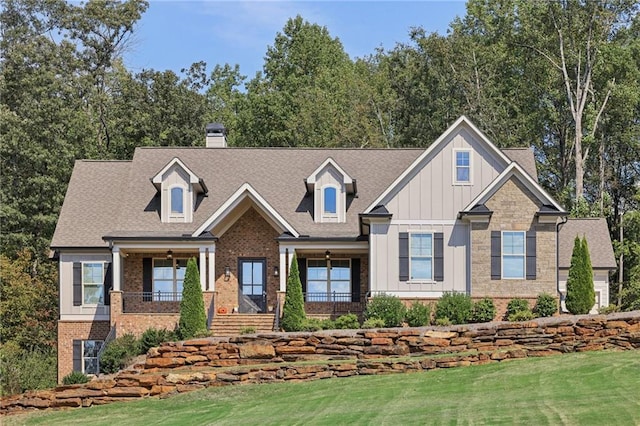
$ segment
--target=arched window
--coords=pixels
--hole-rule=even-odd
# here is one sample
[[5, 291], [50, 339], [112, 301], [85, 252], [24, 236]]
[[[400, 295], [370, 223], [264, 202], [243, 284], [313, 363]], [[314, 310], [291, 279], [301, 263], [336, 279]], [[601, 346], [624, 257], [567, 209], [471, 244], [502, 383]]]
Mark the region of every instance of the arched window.
[[184, 209], [183, 188], [179, 187], [173, 187], [171, 190], [171, 213], [184, 214]]
[[323, 212], [330, 214], [336, 214], [337, 210], [337, 192], [335, 187], [325, 187], [323, 196], [324, 200], [323, 207]]

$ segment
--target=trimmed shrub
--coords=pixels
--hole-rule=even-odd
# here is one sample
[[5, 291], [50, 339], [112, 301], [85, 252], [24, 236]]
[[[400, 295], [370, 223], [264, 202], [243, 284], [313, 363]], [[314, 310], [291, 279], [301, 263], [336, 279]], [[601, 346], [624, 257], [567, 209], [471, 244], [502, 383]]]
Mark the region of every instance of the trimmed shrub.
[[303, 327], [306, 317], [304, 309], [304, 301], [302, 291], [302, 285], [300, 279], [296, 254], [294, 252], [291, 267], [287, 281], [287, 285], [281, 326], [285, 331], [301, 331]]
[[442, 318], [437, 318], [435, 322], [435, 325], [440, 326], [448, 326], [452, 325], [452, 322], [446, 317]]
[[488, 322], [493, 321], [496, 315], [496, 309], [493, 300], [490, 298], [486, 297], [474, 303], [473, 307], [472, 322], [477, 323]]
[[171, 341], [176, 340], [176, 336], [174, 332], [170, 330], [150, 328], [145, 330], [140, 338], [138, 343], [139, 347], [138, 350], [138, 354], [146, 354], [150, 348], [160, 346], [162, 343]]
[[401, 326], [405, 316], [406, 308], [400, 299], [396, 296], [383, 294], [380, 294], [373, 297], [367, 304], [365, 311], [365, 319], [378, 318], [383, 320], [385, 324], [385, 327], [396, 327]]
[[435, 316], [436, 320], [446, 318], [454, 324], [463, 324], [467, 323], [471, 320], [473, 311], [473, 303], [470, 296], [464, 293], [446, 292], [437, 303], [436, 306]]
[[180, 305], [180, 315], [178, 327], [179, 335], [181, 339], [189, 339], [207, 333], [207, 327], [204, 303], [197, 264], [194, 258], [190, 258], [187, 264], [183, 285], [182, 298]]
[[520, 311], [516, 312], [509, 315], [508, 320], [511, 321], [515, 322], [520, 321], [527, 321], [531, 320], [535, 317], [533, 313], [529, 310], [527, 309], [528, 310]]
[[565, 303], [568, 310], [573, 314], [588, 314], [595, 302], [595, 294], [591, 264], [588, 247], [586, 239], [582, 240], [576, 235], [567, 281], [567, 293]]
[[540, 317], [549, 317], [553, 315], [558, 312], [558, 306], [557, 301], [555, 297], [547, 293], [543, 293], [538, 296], [533, 312]]
[[379, 318], [370, 318], [366, 320], [365, 320], [360, 328], [365, 329], [373, 329], [384, 328], [385, 326], [385, 321]]
[[131, 359], [139, 354], [139, 348], [138, 343], [134, 335], [130, 334], [126, 334], [108, 343], [100, 359], [100, 372], [106, 374], [114, 373], [125, 367], [131, 360]]
[[335, 322], [328, 318], [326, 319], [321, 320], [321, 326], [323, 330], [331, 330], [336, 328], [335, 323]]
[[506, 315], [507, 319], [512, 315], [519, 312], [528, 311], [530, 312], [529, 306], [527, 300], [519, 298], [514, 298], [508, 302], [507, 306]]
[[414, 301], [411, 306], [406, 313], [406, 320], [409, 326], [414, 327], [418, 327], [430, 325], [431, 315], [431, 308], [429, 305], [425, 305], [417, 301]]
[[356, 314], [351, 313], [349, 314], [343, 315], [339, 317], [335, 320], [335, 325], [336, 329], [356, 329], [360, 328], [360, 324], [358, 318]]
[[85, 374], [81, 372], [77, 371], [73, 371], [63, 378], [62, 382], [64, 385], [81, 384], [89, 382], [89, 377]]

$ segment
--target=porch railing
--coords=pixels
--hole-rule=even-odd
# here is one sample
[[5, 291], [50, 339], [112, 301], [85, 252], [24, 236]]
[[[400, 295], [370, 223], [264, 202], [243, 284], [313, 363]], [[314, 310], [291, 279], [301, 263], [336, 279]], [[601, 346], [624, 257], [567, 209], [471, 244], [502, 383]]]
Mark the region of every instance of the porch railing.
[[123, 308], [123, 313], [179, 313], [180, 309], [180, 303], [182, 296], [182, 292], [125, 292], [122, 294]]
[[303, 294], [305, 305], [305, 310], [307, 313], [340, 315], [350, 313], [361, 314], [364, 310], [366, 303], [366, 296], [363, 296], [351, 293], [325, 292], [308, 292]]

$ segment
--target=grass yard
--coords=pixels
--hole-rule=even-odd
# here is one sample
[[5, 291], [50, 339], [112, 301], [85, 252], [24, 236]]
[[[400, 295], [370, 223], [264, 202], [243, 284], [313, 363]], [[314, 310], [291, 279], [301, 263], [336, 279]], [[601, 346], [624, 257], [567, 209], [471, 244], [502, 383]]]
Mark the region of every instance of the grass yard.
[[621, 352], [597, 352], [518, 360], [497, 364], [399, 375], [365, 376], [309, 382], [219, 387], [180, 395], [163, 400], [149, 399], [60, 412], [36, 413], [5, 417], [4, 424], [89, 425], [180, 425], [227, 424], [231, 425], [336, 424], [438, 424], [615, 425], [640, 425], [640, 351]]

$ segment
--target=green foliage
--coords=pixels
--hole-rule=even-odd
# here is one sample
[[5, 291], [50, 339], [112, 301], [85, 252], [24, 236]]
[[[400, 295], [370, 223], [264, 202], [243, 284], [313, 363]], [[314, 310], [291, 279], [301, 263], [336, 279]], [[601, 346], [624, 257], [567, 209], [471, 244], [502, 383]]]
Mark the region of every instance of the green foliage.
[[496, 309], [494, 304], [493, 299], [486, 297], [474, 303], [473, 307], [472, 322], [477, 323], [488, 322], [493, 321], [496, 315]]
[[552, 316], [558, 312], [558, 308], [557, 299], [553, 296], [547, 293], [543, 293], [538, 295], [535, 307], [534, 307], [533, 311], [537, 316], [542, 317], [548, 317]]
[[440, 326], [448, 326], [452, 325], [452, 322], [446, 317], [442, 317], [444, 318], [436, 318], [435, 323], [435, 325]]
[[367, 304], [364, 315], [365, 319], [378, 318], [383, 320], [385, 324], [385, 327], [398, 327], [402, 325], [406, 312], [406, 308], [402, 302], [397, 296], [383, 294], [379, 294], [371, 298]]
[[406, 321], [410, 327], [418, 327], [430, 325], [431, 315], [431, 309], [430, 305], [425, 305], [417, 301], [414, 301], [406, 313]]
[[369, 318], [364, 321], [361, 327], [363, 329], [374, 329], [385, 328], [385, 323], [383, 319], [377, 318]]
[[[633, 282], [626, 283], [623, 289], [622, 294], [622, 310], [627, 311], [640, 310], [640, 281], [631, 281]], [[640, 264], [639, 267], [640, 270]]]
[[56, 369], [57, 365], [56, 352], [52, 348], [42, 349], [38, 348], [32, 349], [21, 349], [16, 342], [10, 342], [0, 346], [0, 396], [10, 395], [24, 392], [28, 390], [46, 389], [56, 386]]
[[304, 301], [302, 291], [302, 285], [300, 279], [296, 254], [294, 253], [288, 278], [282, 317], [281, 326], [285, 331], [301, 331], [306, 317], [304, 307]]
[[529, 305], [527, 300], [519, 298], [514, 298], [508, 302], [506, 312], [506, 316], [507, 318], [513, 314], [520, 312], [526, 311], [530, 311]]
[[565, 303], [568, 310], [573, 314], [588, 314], [595, 302], [595, 294], [591, 264], [586, 238], [582, 240], [576, 235], [567, 281], [567, 291]]
[[318, 331], [323, 329], [322, 324], [322, 320], [318, 319], [319, 318], [307, 317], [309, 318], [305, 318], [305, 319], [302, 323], [301, 329], [298, 331], [310, 331], [308, 332]]
[[89, 382], [89, 376], [79, 371], [73, 371], [64, 377], [62, 381], [63, 384], [66, 385], [81, 384]]
[[618, 312], [620, 312], [620, 310], [618, 306], [614, 304], [611, 304], [607, 306], [600, 307], [598, 311], [599, 314], [606, 315]]
[[436, 320], [446, 318], [454, 324], [466, 324], [472, 319], [473, 309], [473, 303], [470, 296], [463, 293], [449, 292], [445, 292], [436, 305], [435, 316]]
[[256, 327], [250, 326], [248, 326], [241, 329], [239, 334], [242, 335], [248, 334], [252, 334], [256, 333]]
[[356, 314], [350, 313], [351, 314], [346, 314], [339, 317], [335, 320], [335, 329], [356, 329], [360, 328], [360, 324], [358, 318]]
[[181, 339], [189, 339], [200, 335], [207, 334], [206, 314], [205, 313], [204, 303], [197, 264], [194, 258], [190, 258], [187, 264], [183, 286], [182, 297], [180, 304], [180, 316], [178, 330]]
[[113, 340], [107, 344], [100, 359], [100, 372], [106, 374], [114, 373], [127, 366], [133, 357], [137, 356], [140, 352], [138, 342], [133, 334], [126, 334]]
[[527, 321], [531, 320], [536, 317], [535, 316], [531, 311], [527, 309], [527, 310], [518, 311], [508, 315], [508, 320], [514, 322], [523, 321]]
[[160, 346], [161, 343], [173, 341], [177, 338], [176, 334], [171, 330], [163, 329], [149, 328], [143, 332], [138, 342], [139, 347], [137, 351], [141, 354], [147, 353], [150, 348]]

